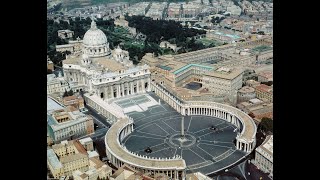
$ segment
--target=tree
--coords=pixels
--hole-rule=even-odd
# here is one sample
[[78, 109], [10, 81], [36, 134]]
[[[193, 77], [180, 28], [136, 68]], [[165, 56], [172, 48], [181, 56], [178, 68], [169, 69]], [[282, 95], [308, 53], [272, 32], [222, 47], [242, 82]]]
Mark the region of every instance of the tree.
[[263, 117], [261, 120], [260, 125], [259, 123], [259, 128], [264, 131], [269, 132], [267, 131], [273, 132], [273, 121], [272, 119], [267, 117]]

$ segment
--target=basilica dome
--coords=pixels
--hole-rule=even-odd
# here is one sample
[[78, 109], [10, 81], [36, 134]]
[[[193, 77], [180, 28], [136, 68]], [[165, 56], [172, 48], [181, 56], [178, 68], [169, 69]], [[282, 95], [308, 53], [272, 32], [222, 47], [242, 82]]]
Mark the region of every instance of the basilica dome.
[[108, 55], [111, 53], [109, 47], [109, 43], [108, 43], [106, 35], [101, 30], [97, 28], [95, 21], [93, 20], [91, 24], [91, 28], [85, 33], [83, 40], [84, 53], [88, 55], [90, 57], [100, 57]]

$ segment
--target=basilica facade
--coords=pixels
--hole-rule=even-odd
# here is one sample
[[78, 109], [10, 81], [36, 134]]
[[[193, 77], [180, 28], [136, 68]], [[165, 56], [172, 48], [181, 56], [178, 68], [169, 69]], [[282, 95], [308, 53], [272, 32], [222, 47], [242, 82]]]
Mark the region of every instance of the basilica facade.
[[109, 47], [109, 43], [105, 34], [101, 30], [97, 28], [95, 21], [92, 21], [90, 29], [86, 32], [82, 41], [82, 53], [70, 55], [63, 62], [64, 75], [66, 79], [70, 84], [71, 88], [75, 91], [87, 91], [95, 94], [104, 100], [112, 99], [143, 92], [150, 91], [150, 73], [148, 65], [139, 65], [135, 66], [129, 59], [129, 53], [118, 46], [113, 51]]

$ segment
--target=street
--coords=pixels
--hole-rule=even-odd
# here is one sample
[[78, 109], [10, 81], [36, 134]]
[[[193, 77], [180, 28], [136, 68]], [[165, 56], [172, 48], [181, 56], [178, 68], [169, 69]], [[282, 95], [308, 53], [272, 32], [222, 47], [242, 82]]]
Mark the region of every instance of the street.
[[90, 115], [93, 117], [94, 125], [95, 132], [94, 133], [83, 136], [76, 138], [77, 139], [82, 139], [87, 137], [91, 137], [91, 138], [94, 142], [99, 140], [103, 140], [104, 143], [104, 137], [108, 130], [111, 125], [107, 122], [106, 118], [99, 114], [98, 112], [91, 108], [87, 106], [84, 107], [88, 109], [89, 110], [83, 113], [89, 115]]
[[97, 111], [90, 107], [85, 105], [85, 107], [86, 109], [87, 107], [88, 111], [84, 113], [92, 116], [93, 116], [94, 122], [100, 126], [98, 127], [110, 127], [111, 125], [106, 118], [99, 113]]
[[[265, 173], [260, 170], [254, 165], [251, 163], [246, 162], [246, 166], [245, 166], [247, 174], [246, 172], [246, 179], [249, 180], [260, 180], [258, 179], [267, 180], [272, 180], [270, 179], [272, 178], [268, 177], [268, 173]], [[248, 173], [249, 171], [250, 175]]]

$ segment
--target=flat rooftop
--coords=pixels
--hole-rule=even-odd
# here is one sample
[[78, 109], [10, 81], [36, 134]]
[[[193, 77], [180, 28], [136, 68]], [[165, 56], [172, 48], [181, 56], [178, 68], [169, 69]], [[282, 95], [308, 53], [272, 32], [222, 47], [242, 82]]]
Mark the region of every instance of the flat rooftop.
[[[112, 59], [107, 57], [98, 57], [96, 58], [91, 58], [92, 62], [92, 64], [90, 64], [90, 68], [93, 69], [100, 69], [105, 68], [113, 72], [116, 71], [124, 69], [128, 69], [129, 68], [120, 63], [115, 60]], [[77, 56], [75, 57], [71, 57], [65, 60], [63, 60], [63, 64], [68, 64], [81, 65], [81, 61], [82, 57], [81, 56]]]
[[80, 123], [84, 122], [90, 117], [86, 115], [79, 111], [74, 111], [72, 112], [66, 112], [70, 118], [71, 119], [65, 122], [59, 123], [58, 122], [53, 116], [52, 112], [47, 112], [47, 122], [50, 127], [55, 131], [66, 128], [70, 126]]
[[242, 87], [239, 91], [239, 92], [244, 93], [254, 92], [256, 90], [254, 88], [247, 86]]
[[183, 71], [192, 67], [198, 67], [203, 68], [209, 71], [209, 70], [213, 70], [214, 68], [210, 66], [208, 66], [197, 64], [189, 64], [185, 66], [184, 66], [173, 72], [175, 75], [181, 72], [183, 72]]
[[47, 97], [47, 111], [53, 111], [57, 110], [64, 109], [64, 106], [61, 104], [60, 104], [52, 99], [53, 98]]
[[272, 162], [273, 162], [273, 135], [268, 135], [265, 140], [256, 150], [257, 151]]
[[88, 138], [81, 139], [78, 141], [82, 144], [89, 142], [93, 142], [94, 141], [90, 138], [92, 137], [86, 137]]
[[243, 70], [239, 69], [233, 69], [228, 72], [220, 71], [209, 71], [205, 73], [205, 75], [213, 77], [217, 77], [219, 78], [231, 80], [239, 76], [243, 73]]
[[58, 169], [63, 167], [59, 160], [57, 156], [54, 152], [53, 149], [48, 149], [47, 152], [47, 160], [49, 163], [53, 168], [54, 169]]
[[88, 158], [87, 155], [86, 155], [79, 153], [77, 154], [73, 154], [63, 157], [60, 158], [60, 161], [62, 164], [78, 160], [84, 158]]
[[271, 93], [273, 93], [273, 88], [274, 87], [270, 86], [264, 84], [262, 84], [255, 87], [255, 88], [264, 92]]

